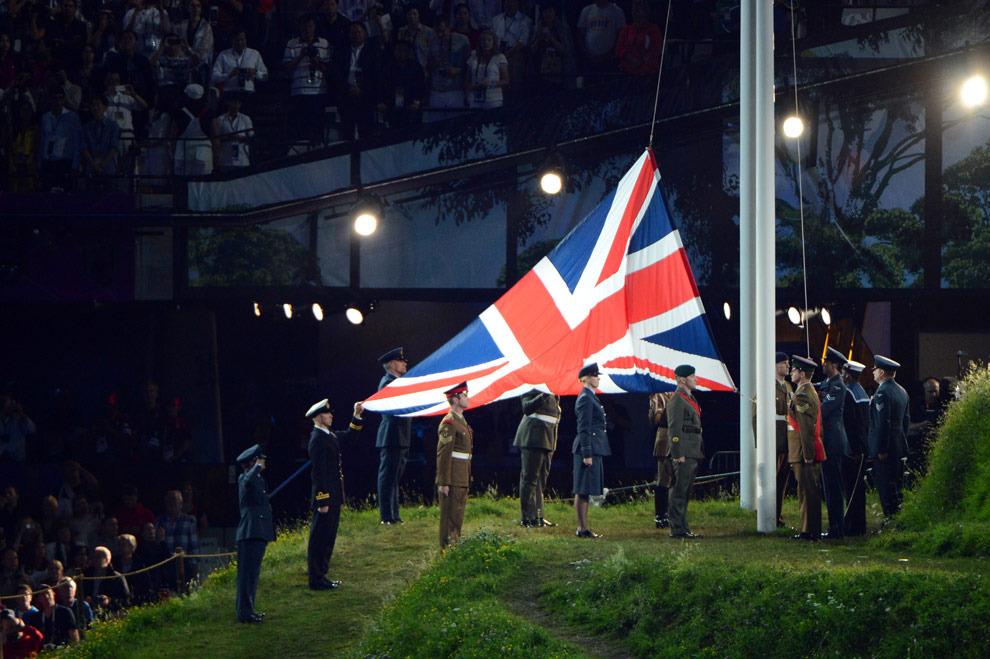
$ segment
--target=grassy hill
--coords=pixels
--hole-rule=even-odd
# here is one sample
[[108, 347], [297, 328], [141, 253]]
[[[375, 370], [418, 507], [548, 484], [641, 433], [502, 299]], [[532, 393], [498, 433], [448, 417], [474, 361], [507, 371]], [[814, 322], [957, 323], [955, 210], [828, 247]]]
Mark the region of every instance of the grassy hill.
[[[234, 622], [234, 568], [216, 573], [190, 597], [132, 611], [126, 619], [97, 627], [82, 645], [61, 654], [73, 657], [315, 657], [366, 656], [388, 657], [719, 656], [990, 656], [990, 589], [985, 588], [986, 562], [978, 558], [942, 558], [873, 546], [863, 538], [840, 544], [794, 542], [790, 530], [767, 536], [755, 532], [755, 516], [728, 500], [691, 502], [692, 529], [705, 535], [700, 541], [673, 540], [652, 525], [652, 501], [638, 501], [591, 510], [591, 526], [606, 537], [593, 541], [574, 538], [572, 510], [564, 503], [552, 504], [547, 514], [561, 525], [551, 529], [524, 529], [516, 525], [519, 501], [482, 496], [469, 499], [463, 543], [441, 554], [436, 550], [438, 513], [434, 506], [403, 509], [403, 527], [379, 527], [375, 510], [345, 510], [330, 575], [344, 582], [337, 591], [316, 592], [306, 589], [305, 528], [283, 532], [266, 556], [256, 605], [269, 616], [261, 626]], [[880, 534], [876, 501], [870, 500], [871, 530]], [[787, 501], [785, 519], [797, 520], [796, 503]]]

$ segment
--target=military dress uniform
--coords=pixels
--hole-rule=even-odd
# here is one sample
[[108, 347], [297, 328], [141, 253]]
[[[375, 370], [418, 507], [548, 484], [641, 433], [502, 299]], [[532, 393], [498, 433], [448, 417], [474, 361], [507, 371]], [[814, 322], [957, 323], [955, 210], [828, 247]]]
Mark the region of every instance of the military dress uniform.
[[561, 413], [558, 395], [533, 390], [522, 397], [523, 416], [514, 439], [514, 446], [519, 447], [521, 459], [520, 487], [521, 521], [524, 526], [541, 526], [545, 524], [544, 492], [557, 442], [557, 431]]
[[776, 415], [775, 419], [777, 463], [776, 480], [776, 506], [778, 526], [783, 525], [782, 514], [782, 504], [790, 478], [790, 470], [788, 462], [788, 424], [787, 420], [788, 408], [794, 393], [793, 386], [786, 380], [775, 380], [775, 409]]
[[[354, 438], [360, 433], [363, 421], [353, 416], [347, 429], [342, 431], [330, 431], [314, 426], [309, 439], [308, 452], [312, 465], [311, 474], [312, 481], [311, 500], [312, 517], [307, 552], [309, 583], [310, 588], [323, 589], [331, 582], [326, 578], [335, 543], [343, 500], [343, 480], [340, 447], [340, 440]], [[320, 507], [330, 507], [327, 513], [318, 512]], [[328, 403], [325, 411], [329, 411]]]
[[[909, 398], [907, 392], [891, 378], [880, 384], [871, 401], [869, 417], [868, 455], [873, 462], [877, 489], [885, 516], [891, 516], [899, 510], [903, 475], [902, 459], [907, 456], [907, 435], [909, 424]], [[884, 357], [876, 356], [876, 367], [889, 371], [896, 371], [900, 364]], [[886, 458], [880, 459], [880, 454], [886, 454]]]
[[440, 512], [439, 543], [441, 549], [458, 540], [461, 532], [470, 481], [473, 444], [473, 432], [464, 417], [450, 411], [440, 423], [438, 429], [436, 486], [450, 486], [448, 495], [440, 494]]
[[[575, 408], [577, 434], [572, 444], [573, 462], [573, 494], [585, 496], [594, 496], [603, 494], [603, 456], [612, 455], [606, 432], [606, 419], [604, 409], [592, 388], [585, 385], [576, 399]], [[586, 465], [583, 460], [588, 457], [592, 458], [592, 465]]]
[[[809, 382], [803, 382], [796, 390], [789, 407], [788, 458], [796, 476], [801, 523], [801, 531], [799, 537], [806, 539], [818, 539], [821, 533], [821, 497], [820, 464], [826, 457], [820, 435], [821, 422], [820, 411], [820, 399], [813, 385]], [[810, 464], [806, 463], [805, 459], [812, 460]]]
[[845, 388], [839, 373], [820, 383], [819, 389], [821, 408], [822, 438], [826, 458], [822, 465], [822, 484], [828, 518], [828, 538], [842, 538], [845, 532], [842, 462], [849, 456], [849, 447], [844, 425], [843, 413], [846, 395]]
[[[384, 523], [401, 522], [399, 510], [399, 486], [405, 467], [411, 439], [411, 419], [383, 414], [377, 433], [375, 446], [380, 450], [380, 462], [377, 486], [380, 521]], [[402, 349], [398, 348], [380, 357], [378, 361], [386, 363], [394, 359], [404, 360]], [[397, 378], [393, 373], [387, 371], [378, 386], [379, 391]]]
[[[236, 619], [241, 622], [256, 622], [261, 618], [255, 613], [254, 605], [262, 561], [268, 543], [276, 540], [272, 512], [261, 471], [261, 464], [256, 464], [238, 477], [238, 495], [240, 519], [235, 538], [238, 546], [236, 581]], [[238, 463], [242, 464], [263, 456], [260, 446], [255, 445], [238, 456]]]
[[673, 478], [673, 464], [669, 455], [669, 436], [666, 412], [666, 406], [672, 394], [669, 392], [656, 394], [656, 398], [651, 397], [648, 420], [651, 425], [656, 427], [653, 454], [657, 462], [657, 484], [654, 491], [655, 521], [657, 528], [665, 528], [669, 526], [668, 507], [669, 488]]
[[[669, 453], [674, 469], [673, 483], [669, 491], [669, 516], [671, 537], [692, 537], [687, 520], [687, 511], [690, 491], [696, 477], [700, 461], [704, 458], [704, 449], [700, 416], [700, 406], [690, 390], [679, 384], [666, 407], [669, 439]], [[684, 461], [677, 460], [685, 457]]]
[[[843, 420], [850, 451], [843, 470], [845, 493], [847, 504], [845, 519], [845, 534], [851, 536], [863, 535], [866, 531], [865, 506], [865, 459], [869, 426], [869, 416], [870, 398], [857, 380], [846, 386], [846, 397], [843, 412]], [[843, 368], [857, 377], [865, 366], [857, 362], [848, 362]]]

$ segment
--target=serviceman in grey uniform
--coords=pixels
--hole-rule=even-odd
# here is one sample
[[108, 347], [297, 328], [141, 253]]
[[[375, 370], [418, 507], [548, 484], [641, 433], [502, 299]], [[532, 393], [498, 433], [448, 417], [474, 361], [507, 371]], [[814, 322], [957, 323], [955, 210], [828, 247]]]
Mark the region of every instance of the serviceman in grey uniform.
[[677, 389], [667, 405], [668, 435], [670, 439], [669, 453], [674, 467], [674, 476], [669, 496], [670, 537], [675, 538], [696, 539], [704, 536], [691, 532], [687, 521], [687, 511], [689, 495], [698, 470], [699, 463], [704, 457], [704, 450], [700, 417], [700, 407], [692, 392], [697, 387], [697, 377], [695, 367], [686, 364], [678, 366], [675, 370]]
[[243, 470], [238, 479], [238, 491], [240, 520], [235, 537], [238, 549], [236, 581], [236, 609], [237, 621], [245, 623], [260, 623], [266, 614], [254, 611], [255, 597], [260, 575], [261, 566], [267, 543], [275, 540], [275, 535], [272, 511], [261, 472], [266, 468], [266, 458], [259, 445], [255, 445], [240, 454], [237, 459]]
[[525, 527], [557, 526], [545, 518], [544, 493], [557, 441], [557, 429], [561, 414], [559, 399], [557, 395], [534, 390], [522, 396], [522, 406], [523, 416], [514, 439], [514, 445], [520, 448], [521, 464], [520, 483], [521, 525]]

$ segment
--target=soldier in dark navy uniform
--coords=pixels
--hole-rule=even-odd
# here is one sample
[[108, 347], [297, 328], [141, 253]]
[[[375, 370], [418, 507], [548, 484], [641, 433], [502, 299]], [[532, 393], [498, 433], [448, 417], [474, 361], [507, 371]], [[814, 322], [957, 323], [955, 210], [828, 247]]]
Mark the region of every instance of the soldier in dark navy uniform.
[[[380, 522], [383, 526], [402, 522], [399, 510], [399, 484], [403, 474], [410, 445], [411, 427], [411, 419], [384, 414], [378, 429], [375, 446], [380, 450], [380, 463], [378, 475], [378, 498]], [[407, 372], [407, 363], [402, 346], [386, 353], [378, 359], [386, 372], [379, 384], [379, 390]]]
[[236, 534], [236, 541], [238, 546], [236, 589], [236, 614], [238, 622], [251, 623], [260, 623], [266, 614], [255, 611], [254, 605], [263, 556], [268, 542], [276, 540], [272, 511], [261, 472], [266, 468], [266, 458], [259, 445], [255, 445], [240, 454], [237, 459], [243, 470], [238, 479], [238, 491], [240, 519]]
[[886, 357], [877, 355], [873, 372], [874, 378], [879, 385], [871, 400], [868, 448], [868, 456], [873, 462], [876, 484], [884, 515], [890, 517], [899, 511], [904, 469], [902, 459], [907, 457], [907, 435], [909, 424], [909, 398], [907, 393], [894, 379], [900, 364]]
[[849, 447], [844, 425], [843, 413], [846, 395], [845, 388], [841, 378], [840, 369], [847, 360], [841, 353], [828, 346], [822, 368], [827, 379], [818, 384], [822, 426], [822, 438], [826, 458], [822, 465], [822, 484], [828, 518], [828, 531], [821, 536], [827, 539], [842, 539], [845, 533], [843, 490], [843, 461], [849, 456]]
[[612, 455], [606, 432], [606, 421], [604, 409], [595, 392], [600, 382], [600, 372], [597, 364], [593, 363], [583, 367], [579, 373], [579, 379], [584, 385], [576, 400], [575, 407], [577, 434], [572, 445], [573, 461], [573, 490], [575, 497], [575, 511], [577, 519], [576, 537], [597, 538], [602, 536], [594, 532], [588, 527], [588, 510], [590, 501], [589, 497], [603, 495], [603, 456]]
[[858, 536], [866, 533], [865, 508], [865, 459], [869, 426], [869, 413], [870, 399], [859, 382], [860, 375], [865, 368], [864, 364], [850, 360], [843, 365], [842, 374], [843, 382], [846, 386], [846, 398], [843, 412], [844, 422], [850, 453], [843, 471], [847, 504], [845, 518], [845, 535], [850, 536]]
[[340, 451], [340, 440], [356, 437], [361, 431], [363, 406], [360, 402], [354, 404], [354, 412], [347, 430], [331, 431], [333, 416], [328, 400], [324, 399], [310, 408], [305, 415], [313, 420], [314, 428], [311, 433], [308, 448], [309, 457], [312, 464], [312, 518], [307, 552], [309, 588], [315, 590], [331, 590], [337, 588], [341, 582], [327, 579], [327, 574], [334, 547], [343, 501], [343, 482]]
[[670, 439], [669, 452], [674, 469], [673, 482], [669, 490], [669, 504], [670, 538], [696, 539], [704, 536], [691, 532], [687, 520], [687, 509], [691, 488], [697, 474], [699, 463], [704, 457], [704, 448], [700, 415], [700, 407], [692, 392], [697, 386], [696, 370], [692, 365], [679, 365], [675, 370], [677, 389], [667, 405], [668, 434]]
[[520, 483], [519, 487], [521, 511], [521, 525], [527, 527], [557, 526], [545, 518], [544, 493], [557, 441], [557, 429], [561, 413], [558, 395], [534, 390], [521, 397], [523, 416], [514, 439], [514, 445], [520, 448], [521, 464]]
[[457, 541], [460, 537], [470, 481], [471, 462], [473, 447], [473, 432], [462, 415], [469, 405], [467, 382], [463, 382], [444, 392], [451, 410], [439, 424], [438, 432], [436, 484], [438, 491], [440, 510], [439, 541], [441, 549]]

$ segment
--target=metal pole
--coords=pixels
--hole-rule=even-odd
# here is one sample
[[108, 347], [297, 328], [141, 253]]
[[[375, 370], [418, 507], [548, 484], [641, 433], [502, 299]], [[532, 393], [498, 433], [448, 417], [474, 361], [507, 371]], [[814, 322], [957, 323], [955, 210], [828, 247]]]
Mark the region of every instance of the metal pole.
[[773, 16], [773, 0], [759, 0], [756, 4], [755, 28], [753, 35], [756, 58], [756, 74], [754, 120], [756, 124], [755, 165], [756, 169], [755, 296], [755, 330], [754, 343], [757, 410], [757, 523], [760, 533], [776, 532], [775, 386], [774, 382], [775, 312], [775, 198]]
[[740, 279], [739, 315], [740, 337], [739, 421], [740, 425], [740, 506], [748, 510], [755, 510], [755, 441], [752, 424], [753, 408], [752, 401], [756, 393], [755, 362], [753, 343], [755, 332], [755, 283], [756, 217], [755, 194], [756, 187], [754, 106], [755, 102], [755, 3], [743, 1], [741, 9], [740, 73]]

